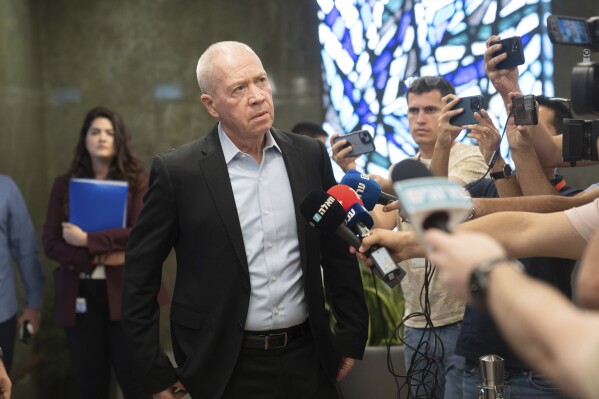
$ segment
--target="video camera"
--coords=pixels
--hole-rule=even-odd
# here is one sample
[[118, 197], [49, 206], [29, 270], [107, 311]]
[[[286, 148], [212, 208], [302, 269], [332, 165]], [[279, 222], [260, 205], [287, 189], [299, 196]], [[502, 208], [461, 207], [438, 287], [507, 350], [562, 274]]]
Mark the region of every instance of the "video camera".
[[[573, 111], [577, 114], [584, 116], [599, 115], [599, 64], [590, 60], [591, 50], [599, 51], [599, 15], [588, 19], [567, 16], [551, 15], [547, 19], [548, 34], [551, 42], [555, 44], [562, 44], [583, 47], [583, 60], [575, 65], [572, 71], [571, 82], [571, 102]], [[599, 120], [564, 119], [563, 151], [562, 156], [564, 161], [574, 163], [581, 160], [599, 160], [596, 146], [599, 135]]]

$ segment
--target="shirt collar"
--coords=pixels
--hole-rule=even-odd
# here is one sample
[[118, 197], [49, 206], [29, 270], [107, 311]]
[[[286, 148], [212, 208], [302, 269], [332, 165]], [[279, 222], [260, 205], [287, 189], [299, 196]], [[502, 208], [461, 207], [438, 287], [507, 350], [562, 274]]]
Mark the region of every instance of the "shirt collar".
[[[218, 132], [219, 138], [225, 159], [226, 163], [228, 163], [239, 154], [244, 154], [238, 148], [230, 139], [224, 131], [221, 124], [219, 122], [218, 127]], [[281, 154], [282, 152], [279, 146], [273, 137], [270, 130], [266, 133], [266, 141], [265, 145], [264, 150], [268, 150], [270, 148], [276, 148]]]

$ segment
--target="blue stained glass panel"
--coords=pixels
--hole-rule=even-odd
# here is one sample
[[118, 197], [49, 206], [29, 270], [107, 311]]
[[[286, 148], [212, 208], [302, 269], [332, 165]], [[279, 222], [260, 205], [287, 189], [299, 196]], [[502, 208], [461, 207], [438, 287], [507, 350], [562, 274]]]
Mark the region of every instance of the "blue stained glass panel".
[[[326, 120], [324, 126], [330, 132], [347, 132], [367, 127], [375, 136], [377, 154], [362, 158], [357, 164], [367, 172], [380, 171], [390, 165], [416, 153], [417, 147], [411, 137], [406, 115], [405, 80], [412, 76], [443, 75], [455, 85], [457, 93], [482, 93], [496, 124], [501, 130], [506, 116], [501, 98], [486, 78], [483, 61], [485, 42], [492, 33], [505, 38], [520, 34], [527, 59], [525, 65], [519, 66], [521, 90], [525, 93], [553, 95], [553, 53], [543, 21], [551, 8], [551, 0], [462, 0], [452, 1], [442, 0], [419, 2], [396, 0], [331, 0], [325, 3], [330, 10], [322, 9], [317, 13], [321, 24], [319, 34], [322, 47], [324, 98]], [[508, 147], [503, 145], [504, 156], [509, 159]], [[343, 21], [344, 16], [351, 16], [350, 21]], [[338, 40], [337, 45], [333, 45], [332, 40]]]

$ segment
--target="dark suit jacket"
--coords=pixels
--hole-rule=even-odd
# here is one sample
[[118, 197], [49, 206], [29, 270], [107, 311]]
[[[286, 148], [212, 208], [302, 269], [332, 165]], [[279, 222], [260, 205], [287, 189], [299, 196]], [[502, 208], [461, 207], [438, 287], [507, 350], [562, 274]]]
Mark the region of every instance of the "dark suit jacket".
[[[251, 287], [241, 228], [237, 214], [235, 201], [216, 127], [207, 136], [156, 157], [152, 165], [149, 190], [144, 200], [144, 206], [131, 235], [127, 249], [123, 295], [123, 323], [126, 334], [137, 351], [139, 364], [146, 373], [148, 387], [154, 392], [162, 391], [179, 379], [194, 398], [219, 398], [225, 388], [240, 352]], [[322, 235], [303, 218], [299, 210], [302, 199], [313, 189], [325, 190], [336, 183], [325, 147], [317, 140], [272, 129], [272, 134], [282, 151], [292, 190], [297, 224], [304, 287], [308, 305], [310, 325], [324, 368], [331, 379], [335, 377], [341, 355], [362, 358], [367, 335], [368, 317], [356, 258], [347, 251], [348, 245], [333, 235]], [[171, 332], [174, 355], [179, 368], [173, 368], [159, 346], [159, 313], [155, 298], [160, 284], [162, 264], [173, 246], [176, 252], [177, 274], [171, 309]], [[333, 336], [326, 310], [320, 266], [321, 262], [326, 287], [337, 322]]]

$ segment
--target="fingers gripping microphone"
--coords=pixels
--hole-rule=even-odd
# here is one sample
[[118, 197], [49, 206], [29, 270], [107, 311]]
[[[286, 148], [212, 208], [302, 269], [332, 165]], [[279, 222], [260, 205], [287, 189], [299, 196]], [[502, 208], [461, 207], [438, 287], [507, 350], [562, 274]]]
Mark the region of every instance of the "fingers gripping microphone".
[[[332, 195], [336, 195], [339, 202], [344, 204], [347, 212], [345, 223], [361, 240], [371, 234], [369, 229], [374, 223], [372, 218], [360, 200], [354, 199], [357, 195], [354, 190], [347, 186], [341, 185], [331, 187], [328, 192]], [[393, 287], [399, 284], [405, 275], [405, 271], [398, 266], [391, 256], [386, 248], [375, 245], [369, 249], [368, 255], [373, 261], [375, 274], [381, 278], [388, 286]]]
[[366, 209], [368, 210], [372, 210], [376, 204], [386, 205], [398, 199], [395, 196], [382, 192], [382, 189], [378, 182], [366, 175], [352, 169], [348, 171], [344, 177], [341, 180], [340, 184], [348, 186], [354, 190], [355, 190], [362, 200]]
[[359, 250], [361, 243], [356, 236], [344, 223], [346, 213], [342, 205], [332, 196], [322, 191], [314, 190], [305, 197], [300, 205], [300, 210], [303, 216], [308, 220], [310, 225], [327, 234], [335, 233], [350, 245]]
[[471, 207], [471, 201], [462, 186], [455, 182], [442, 177], [431, 177], [430, 173], [426, 167], [418, 161], [411, 159], [406, 159], [396, 165], [392, 173], [393, 185], [401, 203], [403, 211], [407, 214], [416, 232], [421, 238], [424, 230], [433, 227], [449, 232], [466, 217]]

